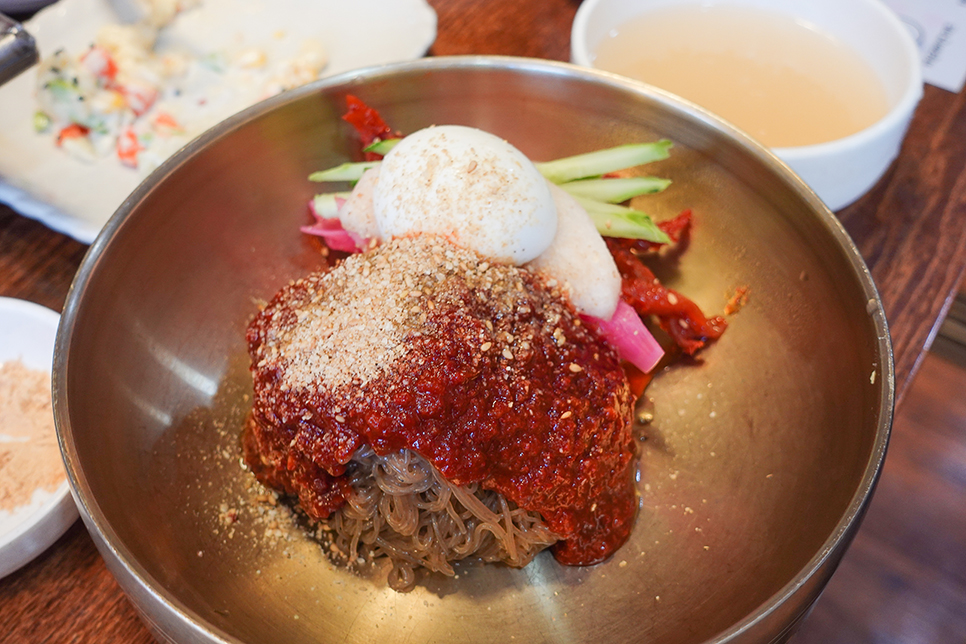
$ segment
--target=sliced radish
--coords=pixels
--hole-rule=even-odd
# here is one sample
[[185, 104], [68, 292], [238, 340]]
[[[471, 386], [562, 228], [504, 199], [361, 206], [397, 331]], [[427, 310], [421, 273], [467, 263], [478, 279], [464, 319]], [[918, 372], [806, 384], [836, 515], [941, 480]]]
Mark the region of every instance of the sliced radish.
[[614, 346], [621, 358], [629, 362], [645, 373], [651, 371], [658, 363], [664, 355], [663, 349], [646, 327], [637, 312], [627, 303], [620, 301], [612, 318], [608, 320], [586, 316], [583, 317], [594, 325], [609, 343]]

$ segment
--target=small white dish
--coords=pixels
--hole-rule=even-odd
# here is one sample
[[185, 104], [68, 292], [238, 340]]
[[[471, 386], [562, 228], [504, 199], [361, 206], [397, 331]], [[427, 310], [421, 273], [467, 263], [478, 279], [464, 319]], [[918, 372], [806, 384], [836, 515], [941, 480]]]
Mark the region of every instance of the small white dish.
[[[788, 165], [812, 188], [831, 210], [837, 210], [850, 204], [871, 189], [896, 157], [915, 109], [923, 93], [922, 71], [918, 50], [909, 32], [890, 9], [879, 0], [715, 0], [710, 4], [755, 7], [785, 14], [852, 47], [872, 68], [883, 84], [890, 107], [886, 115], [870, 126], [852, 135], [829, 142], [795, 147], [774, 147], [771, 151]], [[583, 0], [572, 26], [571, 59], [576, 64], [593, 68], [597, 46], [614, 30], [628, 21], [654, 10], [677, 5], [695, 6], [699, 0]]]
[[[328, 55], [328, 64], [321, 74], [329, 76], [359, 68], [421, 58], [436, 39], [436, 12], [423, 0], [288, 0], [282, 3], [259, 0], [207, 0], [179, 17], [166, 32], [166, 38], [202, 52], [219, 52], [243, 43], [261, 49], [271, 58], [284, 55], [306, 39], [318, 40]], [[35, 134], [32, 119], [37, 109], [35, 93], [36, 72], [29, 70], [0, 87], [0, 202], [84, 243], [92, 242], [108, 219], [148, 173], [123, 167], [113, 155], [89, 163], [79, 161], [56, 147], [52, 136]], [[36, 40], [42, 58], [61, 47], [76, 55], [86, 50], [103, 26], [120, 21], [112, 0], [59, 0], [23, 24]], [[213, 94], [224, 91], [227, 84], [210, 87]]]
[[[65, 474], [65, 479], [54, 492], [35, 491], [30, 502], [15, 509], [11, 512], [0, 511], [0, 578], [12, 573], [28, 563], [54, 543], [79, 517]], [[20, 359], [28, 368], [49, 371], [52, 364], [55, 338], [60, 316], [54, 311], [33, 303], [17, 299], [0, 297], [0, 362]]]

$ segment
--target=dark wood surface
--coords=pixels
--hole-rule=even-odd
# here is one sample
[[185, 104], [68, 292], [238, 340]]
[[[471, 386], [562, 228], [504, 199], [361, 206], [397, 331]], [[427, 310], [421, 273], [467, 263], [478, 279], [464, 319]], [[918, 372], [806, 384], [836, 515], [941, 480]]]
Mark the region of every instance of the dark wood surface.
[[[966, 642], [966, 460], [966, 373], [936, 357], [928, 358], [915, 385], [912, 379], [966, 269], [966, 91], [955, 94], [927, 86], [899, 158], [871, 193], [838, 214], [866, 260], [883, 299], [894, 344], [899, 405], [894, 435], [882, 481], [866, 520], [845, 560], [796, 641], [805, 642]], [[0, 642], [93, 642], [134, 644], [153, 641], [101, 560], [83, 526], [78, 522], [49, 550], [27, 566], [0, 581]], [[501, 54], [568, 60], [569, 31], [578, 0], [430, 0], [439, 14], [438, 36], [432, 55]], [[86, 247], [0, 206], [0, 295], [26, 299], [60, 310]]]

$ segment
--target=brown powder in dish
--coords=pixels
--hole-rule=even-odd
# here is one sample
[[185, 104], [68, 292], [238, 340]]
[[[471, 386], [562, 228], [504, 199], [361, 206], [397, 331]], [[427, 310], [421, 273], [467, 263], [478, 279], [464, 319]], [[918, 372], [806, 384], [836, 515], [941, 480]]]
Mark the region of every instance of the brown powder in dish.
[[0, 511], [10, 511], [19, 506], [29, 503], [35, 490], [54, 491], [65, 477], [56, 437], [51, 403], [50, 376], [47, 372], [30, 369], [18, 359], [0, 364]]

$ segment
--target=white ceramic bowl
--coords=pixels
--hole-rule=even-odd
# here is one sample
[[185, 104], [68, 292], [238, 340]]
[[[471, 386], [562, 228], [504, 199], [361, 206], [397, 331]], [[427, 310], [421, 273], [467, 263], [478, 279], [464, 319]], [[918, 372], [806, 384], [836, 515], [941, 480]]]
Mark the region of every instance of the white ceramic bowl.
[[[849, 45], [870, 64], [885, 87], [890, 108], [884, 117], [867, 128], [847, 137], [825, 143], [795, 147], [773, 148], [773, 152], [796, 172], [832, 210], [837, 210], [853, 202], [869, 190], [884, 173], [897, 155], [915, 108], [922, 95], [922, 79], [919, 55], [912, 37], [894, 14], [880, 0], [714, 0], [714, 4], [759, 7], [788, 14]], [[584, 0], [575, 18], [572, 29], [572, 62], [593, 68], [596, 49], [611, 31], [627, 21], [655, 9], [676, 5], [697, 5], [701, 0]]]
[[[54, 543], [78, 517], [78, 511], [74, 502], [66, 478], [54, 492], [36, 491], [28, 502], [10, 512], [0, 511], [0, 578], [22, 567]], [[34, 303], [12, 298], [0, 297], [0, 362], [19, 359], [30, 369], [50, 371], [52, 364], [55, 339], [60, 317], [56, 312]]]

